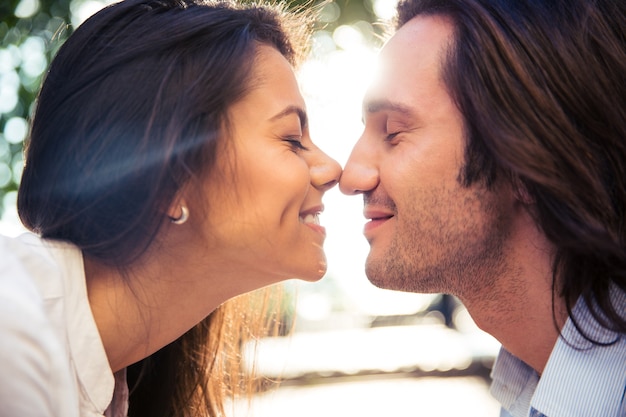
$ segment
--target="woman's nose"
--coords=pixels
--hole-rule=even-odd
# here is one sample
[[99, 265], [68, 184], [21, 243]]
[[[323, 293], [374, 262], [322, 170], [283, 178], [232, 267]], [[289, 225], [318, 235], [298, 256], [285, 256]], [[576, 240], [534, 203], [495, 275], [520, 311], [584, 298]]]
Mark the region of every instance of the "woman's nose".
[[316, 157], [314, 162], [310, 167], [311, 182], [313, 186], [323, 192], [327, 191], [338, 183], [342, 173], [341, 165], [322, 151], [318, 149], [319, 154]]

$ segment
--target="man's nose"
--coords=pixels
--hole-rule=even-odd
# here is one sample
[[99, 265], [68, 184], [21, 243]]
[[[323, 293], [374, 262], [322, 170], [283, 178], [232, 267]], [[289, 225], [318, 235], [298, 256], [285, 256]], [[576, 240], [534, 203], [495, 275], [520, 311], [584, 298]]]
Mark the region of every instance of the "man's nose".
[[355, 146], [344, 168], [339, 185], [342, 192], [347, 195], [355, 195], [373, 190], [379, 184], [379, 174], [374, 152], [368, 146], [362, 137]]

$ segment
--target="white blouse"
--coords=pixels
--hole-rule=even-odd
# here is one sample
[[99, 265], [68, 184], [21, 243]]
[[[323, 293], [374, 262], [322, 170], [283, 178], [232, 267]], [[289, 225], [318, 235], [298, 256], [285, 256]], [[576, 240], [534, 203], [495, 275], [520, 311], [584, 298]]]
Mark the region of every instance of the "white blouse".
[[44, 240], [33, 234], [25, 234], [17, 238], [0, 237], [0, 416], [41, 417], [45, 416], [84, 417], [123, 417], [127, 415], [128, 395], [124, 372], [113, 375], [88, 302], [82, 254], [78, 248], [69, 244]]

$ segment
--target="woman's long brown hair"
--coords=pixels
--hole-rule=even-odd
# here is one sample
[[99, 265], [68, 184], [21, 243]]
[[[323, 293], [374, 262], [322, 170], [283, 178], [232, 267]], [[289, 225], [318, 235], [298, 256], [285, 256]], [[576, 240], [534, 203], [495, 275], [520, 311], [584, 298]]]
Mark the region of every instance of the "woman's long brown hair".
[[182, 337], [136, 365], [129, 367], [128, 372], [129, 385], [132, 391], [129, 416], [156, 416], [205, 417], [234, 415], [234, 406], [244, 407], [249, 403], [252, 394], [257, 393], [276, 381], [267, 381], [255, 373], [254, 362], [255, 345], [260, 336], [278, 336], [285, 321], [279, 307], [282, 303], [282, 287], [274, 286], [238, 297], [227, 302]]
[[[72, 242], [88, 257], [126, 272], [150, 247], [166, 219], [164, 215], [180, 188], [190, 181], [200, 181], [204, 175], [220, 174], [211, 171], [221, 150], [228, 147], [228, 108], [247, 93], [258, 44], [268, 44], [282, 53], [293, 65], [303, 56], [310, 20], [303, 14], [296, 16], [278, 6], [238, 5], [227, 1], [203, 2], [193, 0], [128, 0], [106, 7], [79, 26], [60, 49], [50, 67], [40, 93], [27, 146], [25, 165], [18, 195], [18, 211], [25, 226], [47, 238]], [[272, 288], [230, 300], [173, 343], [128, 368], [131, 417], [190, 416], [215, 417], [224, 415], [224, 407], [237, 393], [252, 390], [255, 378], [242, 372], [242, 351], [248, 341], [272, 332], [277, 326], [277, 315], [269, 311]], [[126, 274], [130, 287], [132, 275]]]

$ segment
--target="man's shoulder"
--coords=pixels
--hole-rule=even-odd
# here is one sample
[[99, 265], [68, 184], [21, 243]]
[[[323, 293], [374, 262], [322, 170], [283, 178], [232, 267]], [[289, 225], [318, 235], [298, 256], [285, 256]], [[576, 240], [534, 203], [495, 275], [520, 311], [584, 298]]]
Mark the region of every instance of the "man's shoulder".
[[[576, 323], [571, 319], [566, 323], [545, 367], [531, 404], [544, 414], [550, 416], [618, 417], [624, 408], [624, 393], [626, 389], [626, 335], [612, 331], [601, 326], [595, 319], [584, 302], [580, 299], [574, 310]], [[596, 344], [588, 339], [593, 338]], [[623, 293], [615, 296], [623, 297]], [[581, 331], [587, 336], [582, 336]]]
[[[624, 394], [626, 390], [626, 335], [614, 332], [599, 325], [585, 304], [579, 301], [575, 309], [577, 319], [576, 323], [569, 319], [554, 347], [541, 377], [529, 366], [502, 347], [496, 360], [492, 373], [491, 393], [512, 416], [546, 415], [552, 417], [624, 417], [626, 409]], [[620, 303], [624, 304], [624, 292], [613, 294]], [[579, 330], [590, 336], [601, 343], [593, 343], [583, 336]]]

